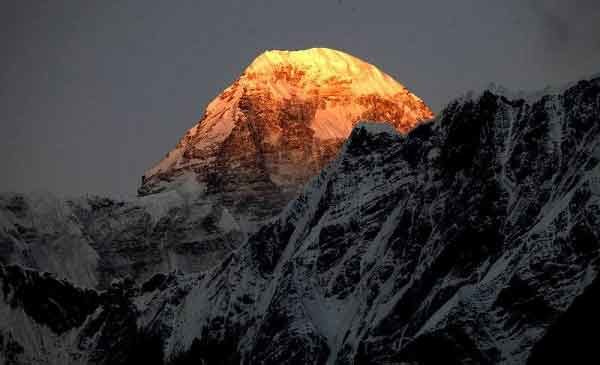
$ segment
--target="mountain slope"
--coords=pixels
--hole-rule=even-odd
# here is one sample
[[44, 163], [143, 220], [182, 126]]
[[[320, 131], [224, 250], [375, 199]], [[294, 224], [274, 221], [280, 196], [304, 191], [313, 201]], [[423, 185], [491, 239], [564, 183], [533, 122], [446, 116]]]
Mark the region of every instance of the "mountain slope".
[[[581, 82], [559, 95], [547, 95], [531, 104], [487, 92], [451, 103], [433, 122], [421, 125], [404, 137], [385, 125], [364, 124], [356, 127], [336, 160], [327, 166], [279, 216], [258, 229], [246, 243], [211, 270], [194, 276], [156, 276], [141, 289], [122, 294], [130, 303], [139, 333], [133, 335], [139, 344], [151, 339], [167, 363], [362, 364], [408, 363], [413, 364], [508, 364], [544, 361], [561, 334], [559, 329], [574, 330], [562, 321], [578, 308], [584, 313], [594, 301], [598, 269], [600, 226], [600, 78]], [[15, 344], [34, 343], [12, 324], [4, 324], [1, 332]], [[131, 344], [118, 336], [104, 347], [117, 354]], [[19, 356], [15, 350], [9, 354], [25, 360], [37, 347], [31, 346]], [[82, 336], [84, 325], [69, 336]], [[44, 338], [44, 333], [28, 333], [35, 338]], [[566, 341], [564, 352], [574, 345]]]
[[581, 82], [561, 95], [545, 97], [530, 106], [522, 101], [512, 101], [487, 92], [476, 98], [453, 103], [432, 123], [420, 126], [405, 138], [370, 126], [356, 128], [339, 157], [277, 219], [264, 226], [222, 264], [192, 284], [185, 302], [177, 306], [163, 306], [165, 298], [158, 293], [148, 310], [160, 307], [159, 322], [171, 329], [164, 346], [167, 356], [189, 349], [208, 359], [219, 350], [234, 354], [245, 363], [400, 363], [523, 363], [547, 329], [597, 275], [599, 207], [600, 80]]
[[192, 199], [184, 193], [173, 190], [129, 201], [119, 201], [98, 197], [85, 197], [74, 199], [64, 199], [48, 194], [0, 194], [0, 264], [17, 264], [34, 269], [53, 273], [78, 285], [93, 288], [107, 289], [113, 280], [132, 279], [137, 282], [142, 282], [159, 272], [181, 271], [186, 272], [197, 272], [208, 268], [237, 246], [245, 236], [227, 210], [208, 201], [199, 201]]

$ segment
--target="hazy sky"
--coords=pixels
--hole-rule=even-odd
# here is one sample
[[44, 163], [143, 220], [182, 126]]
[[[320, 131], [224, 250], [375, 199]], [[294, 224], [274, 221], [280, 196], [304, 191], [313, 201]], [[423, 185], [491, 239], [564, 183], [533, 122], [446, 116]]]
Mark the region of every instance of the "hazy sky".
[[410, 1], [297, 0], [247, 1], [114, 1], [6, 0], [0, 4], [0, 121], [0, 191], [26, 191], [39, 190], [73, 194], [91, 193], [124, 196], [134, 195], [143, 171], [158, 161], [201, 116], [207, 103], [238, 76], [254, 57], [266, 49], [299, 49], [321, 46], [339, 49], [375, 64], [417, 94], [437, 112], [452, 98], [469, 90], [482, 88], [493, 81], [514, 89], [536, 89], [581, 78], [600, 71], [600, 0]]

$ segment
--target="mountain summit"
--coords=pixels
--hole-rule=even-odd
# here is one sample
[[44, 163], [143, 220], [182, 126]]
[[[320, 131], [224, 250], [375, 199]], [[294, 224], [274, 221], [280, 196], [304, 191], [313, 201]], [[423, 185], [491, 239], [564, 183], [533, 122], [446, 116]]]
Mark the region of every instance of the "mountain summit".
[[389, 76], [370, 64], [343, 52], [324, 48], [314, 48], [300, 51], [267, 51], [256, 58], [233, 84], [227, 88], [209, 104], [202, 118], [159, 163], [145, 172], [138, 193], [142, 196], [167, 190], [193, 186], [195, 190], [211, 195], [214, 201], [222, 202], [236, 216], [247, 216], [247, 221], [258, 221], [272, 216], [296, 194], [301, 186], [336, 155], [342, 143], [349, 135], [353, 126], [360, 120], [387, 121], [403, 134], [434, 115], [423, 101]]

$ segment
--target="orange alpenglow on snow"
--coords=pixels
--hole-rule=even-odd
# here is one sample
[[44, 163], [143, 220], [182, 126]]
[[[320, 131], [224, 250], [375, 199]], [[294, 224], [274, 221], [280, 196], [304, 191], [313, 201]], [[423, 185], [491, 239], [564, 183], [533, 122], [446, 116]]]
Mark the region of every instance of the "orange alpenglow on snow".
[[406, 133], [422, 122], [433, 117], [433, 113], [420, 99], [391, 77], [370, 64], [343, 52], [325, 48], [314, 48], [300, 51], [267, 51], [258, 56], [244, 71], [240, 77], [209, 104], [202, 119], [186, 133], [174, 149], [161, 161], [145, 173], [139, 195], [146, 195], [186, 185], [191, 181], [207, 193], [227, 193], [258, 185], [268, 189], [267, 185], [286, 193], [293, 194], [335, 156], [355, 124], [362, 120], [388, 122], [402, 133]]
[[377, 97], [400, 104], [407, 104], [402, 117], [393, 114], [391, 109], [386, 121], [393, 122], [400, 118], [407, 122], [395, 125], [399, 131], [405, 133], [415, 126], [409, 122], [430, 118], [434, 115], [423, 103], [421, 99], [411, 93], [402, 85], [374, 66], [355, 57], [340, 51], [324, 48], [313, 48], [308, 50], [290, 51], [273, 50], [265, 52], [255, 59], [245, 71], [240, 80], [244, 85], [257, 90], [268, 88], [273, 94], [281, 98], [309, 99], [318, 98], [322, 104], [315, 114], [314, 122], [311, 127], [319, 138], [347, 138], [358, 117], [365, 112], [367, 102], [352, 102], [363, 97]]

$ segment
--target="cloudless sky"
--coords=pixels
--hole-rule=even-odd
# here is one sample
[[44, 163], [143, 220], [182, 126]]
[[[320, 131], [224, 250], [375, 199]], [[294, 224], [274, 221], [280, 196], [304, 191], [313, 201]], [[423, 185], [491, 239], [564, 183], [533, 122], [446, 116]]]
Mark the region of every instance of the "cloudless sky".
[[301, 49], [319, 46], [339, 49], [372, 63], [396, 78], [438, 112], [454, 97], [495, 82], [513, 89], [538, 89], [550, 84], [560, 84], [600, 72], [600, 0], [413, 1], [304, 0], [300, 1], [162, 1], [10, 0], [0, 3], [0, 172], [0, 191], [47, 191], [73, 195], [88, 193], [125, 197], [134, 195], [143, 172], [160, 159], [201, 116], [207, 103], [233, 81], [256, 56], [266, 49]]

